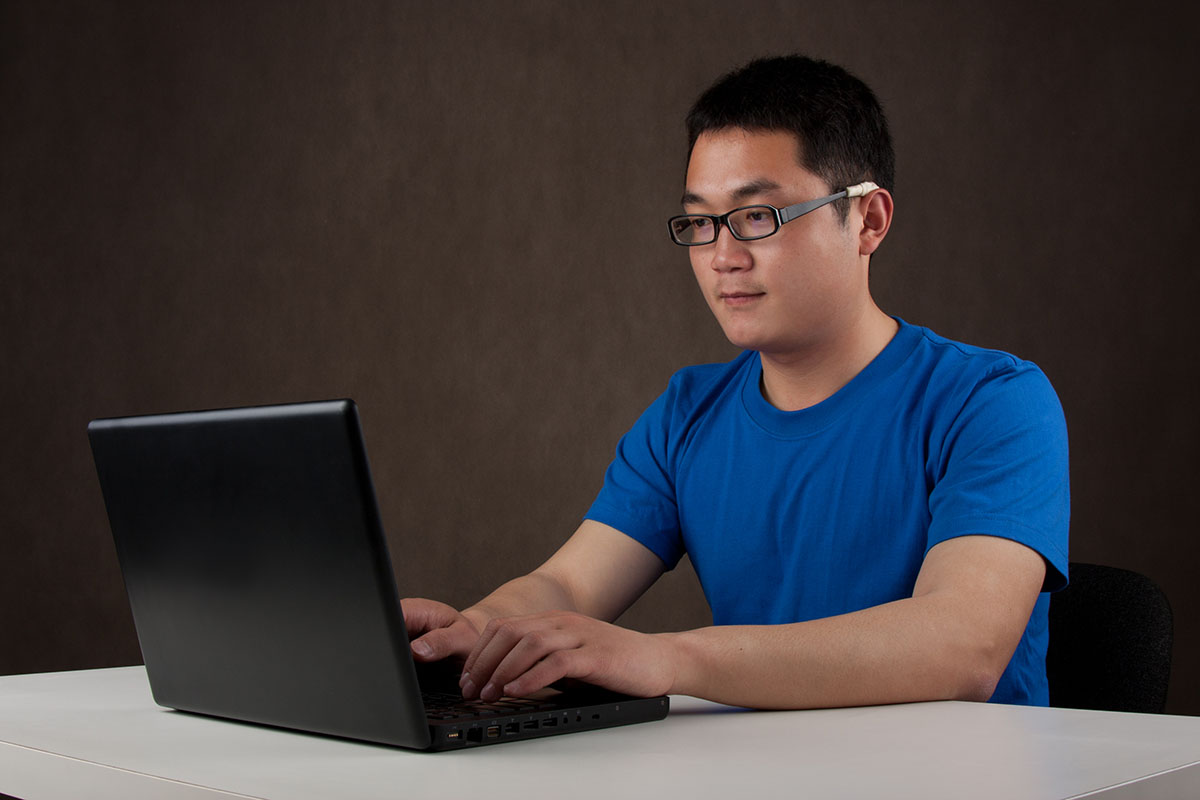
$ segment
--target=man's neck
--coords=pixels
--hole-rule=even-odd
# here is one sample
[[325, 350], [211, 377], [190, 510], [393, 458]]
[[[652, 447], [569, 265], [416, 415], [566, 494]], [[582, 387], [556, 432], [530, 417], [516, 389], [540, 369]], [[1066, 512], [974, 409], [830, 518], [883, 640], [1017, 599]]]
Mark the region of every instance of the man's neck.
[[803, 351], [780, 354], [761, 353], [762, 371], [762, 390], [766, 400], [782, 411], [796, 411], [811, 407], [830, 397], [853, 379], [883, 350], [896, 334], [900, 326], [873, 304], [863, 317], [834, 338]]

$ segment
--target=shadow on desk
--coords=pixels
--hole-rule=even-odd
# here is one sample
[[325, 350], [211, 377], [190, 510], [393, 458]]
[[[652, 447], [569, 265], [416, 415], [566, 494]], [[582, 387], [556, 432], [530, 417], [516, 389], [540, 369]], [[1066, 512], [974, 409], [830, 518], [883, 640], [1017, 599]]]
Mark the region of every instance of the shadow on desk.
[[769, 711], [732, 706], [720, 706], [690, 707], [678, 708], [673, 704], [670, 713], [670, 717], [705, 716], [750, 713], [772, 713]]

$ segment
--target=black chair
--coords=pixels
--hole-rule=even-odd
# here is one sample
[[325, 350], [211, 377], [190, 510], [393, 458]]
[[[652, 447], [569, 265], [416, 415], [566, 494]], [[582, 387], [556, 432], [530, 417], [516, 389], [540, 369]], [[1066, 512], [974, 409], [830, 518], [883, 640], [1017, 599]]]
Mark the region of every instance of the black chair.
[[1047, 662], [1050, 706], [1149, 713], [1164, 712], [1169, 678], [1173, 635], [1172, 611], [1165, 595], [1151, 579], [1126, 569], [1071, 562], [1068, 588], [1051, 595], [1049, 613], [1049, 643]]

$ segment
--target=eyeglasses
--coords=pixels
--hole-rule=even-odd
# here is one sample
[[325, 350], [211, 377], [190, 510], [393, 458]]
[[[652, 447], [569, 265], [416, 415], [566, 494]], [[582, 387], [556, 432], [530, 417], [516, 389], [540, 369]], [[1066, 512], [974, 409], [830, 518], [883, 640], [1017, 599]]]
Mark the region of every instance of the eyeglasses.
[[716, 242], [722, 225], [726, 226], [735, 239], [746, 241], [758, 240], [775, 234], [782, 225], [842, 198], [862, 196], [879, 188], [874, 182], [863, 182], [828, 196], [780, 208], [765, 204], [740, 207], [722, 215], [686, 214], [669, 218], [668, 225], [672, 241], [681, 246], [699, 246]]

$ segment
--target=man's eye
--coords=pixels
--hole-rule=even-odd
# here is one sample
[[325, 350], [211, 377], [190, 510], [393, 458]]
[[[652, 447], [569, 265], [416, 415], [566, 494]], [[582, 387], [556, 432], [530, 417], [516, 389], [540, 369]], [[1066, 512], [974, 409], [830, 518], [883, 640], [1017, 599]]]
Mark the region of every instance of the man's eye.
[[697, 229], [704, 230], [711, 225], [711, 220], [701, 217], [700, 217], [690, 219], [691, 224]]

